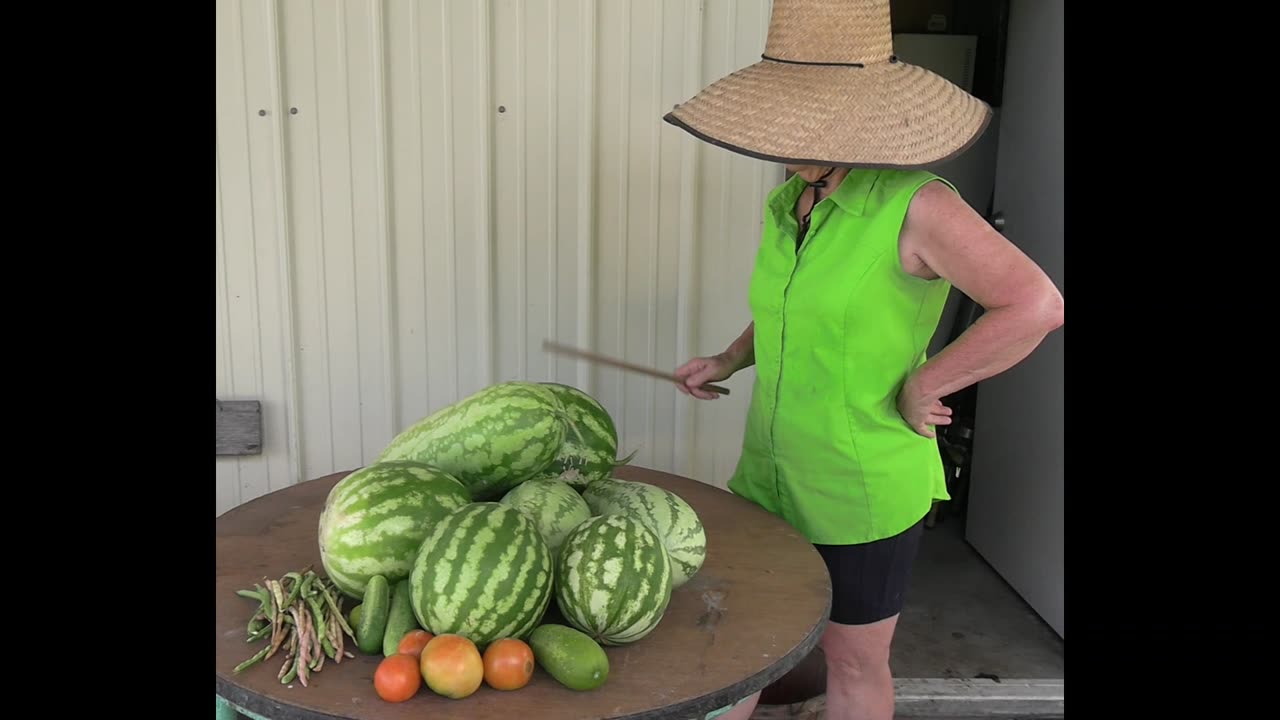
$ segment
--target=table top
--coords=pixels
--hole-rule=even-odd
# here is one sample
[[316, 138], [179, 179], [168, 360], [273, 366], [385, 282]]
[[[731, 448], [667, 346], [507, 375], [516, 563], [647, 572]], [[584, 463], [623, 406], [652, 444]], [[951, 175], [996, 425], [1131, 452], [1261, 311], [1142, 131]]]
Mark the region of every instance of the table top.
[[[232, 669], [258, 651], [262, 642], [246, 643], [246, 624], [257, 608], [255, 601], [236, 596], [236, 590], [310, 566], [323, 575], [317, 540], [318, 517], [328, 492], [347, 472], [297, 484], [241, 505], [216, 519], [216, 677], [218, 694], [242, 708], [280, 720], [347, 718], [500, 718], [517, 712], [522, 720], [596, 718], [696, 718], [766, 687], [801, 661], [818, 642], [829, 612], [830, 580], [820, 556], [804, 538], [781, 519], [721, 489], [683, 477], [635, 467], [617, 468], [615, 477], [652, 483], [677, 493], [699, 514], [707, 533], [708, 553], [702, 569], [687, 583], [674, 591], [664, 619], [650, 635], [631, 645], [605, 648], [611, 668], [607, 683], [596, 691], [578, 692], [565, 688], [539, 667], [528, 685], [514, 692], [498, 692], [484, 685], [469, 697], [455, 701], [434, 694], [424, 685], [417, 695], [404, 703], [388, 703], [377, 697], [372, 678], [383, 655], [363, 655], [347, 640], [356, 657], [335, 665], [332, 660], [310, 678], [308, 687], [282, 685], [276, 676], [283, 654], [233, 675]], [[344, 610], [357, 604], [348, 598]]]

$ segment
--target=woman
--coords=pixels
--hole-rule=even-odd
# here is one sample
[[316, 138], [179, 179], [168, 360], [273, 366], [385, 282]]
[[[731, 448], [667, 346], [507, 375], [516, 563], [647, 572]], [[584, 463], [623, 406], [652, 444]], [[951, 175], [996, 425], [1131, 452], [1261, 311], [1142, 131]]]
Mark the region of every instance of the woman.
[[[889, 650], [926, 515], [934, 501], [949, 499], [934, 428], [951, 422], [942, 398], [1012, 367], [1063, 322], [1063, 298], [1043, 271], [974, 212], [947, 181], [923, 169], [965, 151], [987, 127], [990, 108], [937, 75], [893, 58], [888, 0], [775, 0], [764, 59], [713, 84], [664, 118], [705, 141], [753, 157], [785, 164], [795, 175], [770, 193], [748, 297], [753, 322], [720, 354], [691, 360], [677, 370], [682, 392], [707, 401], [718, 397], [700, 387], [754, 365], [757, 371], [739, 464], [728, 485], [731, 491], [786, 519], [815, 545], [830, 570], [833, 595], [829, 622], [821, 641], [827, 663], [827, 717], [833, 720], [892, 720], [894, 703]], [[952, 285], [986, 308], [979, 320], [933, 358], [924, 357]], [[756, 706], [757, 694], [715, 714], [722, 720], [745, 720]]]

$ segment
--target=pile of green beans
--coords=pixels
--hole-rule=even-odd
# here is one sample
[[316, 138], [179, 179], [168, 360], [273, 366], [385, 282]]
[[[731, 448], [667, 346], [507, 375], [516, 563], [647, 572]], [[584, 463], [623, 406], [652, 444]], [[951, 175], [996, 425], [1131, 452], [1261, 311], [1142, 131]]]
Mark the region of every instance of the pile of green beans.
[[290, 572], [278, 580], [264, 579], [265, 586], [256, 583], [253, 590], [237, 590], [237, 596], [258, 601], [259, 606], [247, 625], [247, 643], [265, 639], [268, 643], [256, 654], [235, 667], [234, 672], [238, 673], [273, 656], [282, 648], [287, 648], [285, 660], [277, 676], [286, 685], [297, 679], [306, 687], [311, 673], [321, 671], [327, 657], [340, 664], [344, 657], [353, 659], [354, 654], [344, 649], [346, 635], [355, 640], [355, 634], [344, 617], [342, 609], [343, 595], [330, 581], [317, 575], [308, 567], [300, 572]]

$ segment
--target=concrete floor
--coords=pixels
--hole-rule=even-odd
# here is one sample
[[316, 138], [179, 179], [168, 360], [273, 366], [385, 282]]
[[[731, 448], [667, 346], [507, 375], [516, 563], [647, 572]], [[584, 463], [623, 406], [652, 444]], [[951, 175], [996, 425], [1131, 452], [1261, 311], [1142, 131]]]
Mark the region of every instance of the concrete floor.
[[986, 675], [1008, 678], [1064, 679], [1064, 643], [963, 539], [963, 517], [950, 515], [926, 531], [894, 642], [891, 664], [896, 678], [973, 678]]

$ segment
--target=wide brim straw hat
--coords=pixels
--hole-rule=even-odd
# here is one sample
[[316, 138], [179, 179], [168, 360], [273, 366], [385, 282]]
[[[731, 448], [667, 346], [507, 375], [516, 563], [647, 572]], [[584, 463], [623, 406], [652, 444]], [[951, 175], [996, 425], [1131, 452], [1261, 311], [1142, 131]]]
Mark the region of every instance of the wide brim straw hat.
[[785, 164], [903, 169], [922, 168], [950, 160], [971, 147], [987, 127], [993, 113], [988, 105], [933, 71], [898, 60], [893, 53], [889, 0], [774, 0], [763, 59], [718, 80], [666, 115], [663, 119], [702, 140], [747, 156]]

